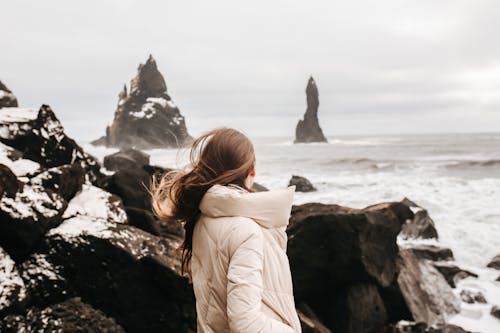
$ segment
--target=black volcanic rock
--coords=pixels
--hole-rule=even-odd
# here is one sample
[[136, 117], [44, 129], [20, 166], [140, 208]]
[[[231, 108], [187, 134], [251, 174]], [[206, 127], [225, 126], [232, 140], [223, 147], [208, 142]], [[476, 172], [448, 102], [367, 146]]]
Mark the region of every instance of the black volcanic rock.
[[94, 157], [84, 152], [82, 148], [72, 139], [65, 134], [63, 127], [54, 113], [48, 105], [42, 105], [39, 110], [32, 109], [4, 108], [0, 109], [0, 141], [6, 145], [14, 148], [22, 153], [22, 158], [37, 162], [42, 166], [48, 168], [68, 164], [77, 163], [85, 170], [86, 174], [90, 181], [95, 182], [103, 176], [100, 171], [100, 165]]
[[150, 156], [142, 151], [131, 148], [127, 148], [119, 151], [115, 153], [104, 157], [103, 164], [106, 169], [114, 171], [122, 169], [127, 169], [137, 167], [139, 168], [145, 165], [148, 165], [150, 160]]
[[17, 99], [13, 93], [0, 81], [0, 108], [7, 107], [17, 107], [18, 103]]
[[445, 322], [447, 317], [460, 312], [460, 301], [453, 292], [451, 288], [439, 271], [427, 260], [419, 258], [409, 249], [402, 249], [399, 254], [397, 283], [415, 321], [420, 322], [424, 322], [431, 325]]
[[8, 333], [27, 332], [96, 332], [119, 333], [125, 333], [122, 327], [116, 323], [114, 319], [108, 317], [103, 313], [82, 302], [80, 298], [73, 298], [63, 302], [49, 306], [42, 310], [35, 308], [29, 310], [26, 316], [18, 315], [7, 316], [3, 321], [4, 326], [2, 332]]
[[401, 236], [406, 239], [410, 238], [437, 239], [438, 235], [434, 222], [426, 210], [419, 206], [417, 204], [406, 198], [402, 202], [412, 209], [415, 215], [413, 219], [406, 222], [402, 227]]
[[487, 265], [487, 267], [492, 268], [499, 270], [500, 270], [500, 253], [493, 258], [492, 259]]
[[[405, 219], [413, 216], [411, 210], [401, 203], [390, 203], [374, 205], [365, 209], [354, 209], [333, 205], [311, 203], [293, 207], [289, 225], [287, 232], [289, 237], [287, 250], [294, 283], [294, 291], [297, 302], [303, 302], [309, 305], [328, 328], [334, 331], [355, 331], [362, 320], [357, 320], [356, 315], [366, 320], [366, 328], [374, 329], [387, 322], [388, 318], [383, 299], [377, 288], [386, 288], [394, 283], [397, 273], [398, 246], [395, 240]], [[346, 311], [352, 313], [347, 316]]]
[[5, 251], [0, 246], [0, 317], [6, 313], [16, 311], [22, 310], [26, 304], [28, 297], [24, 283], [17, 268], [16, 269], [15, 263]]
[[453, 253], [451, 249], [433, 245], [427, 245], [424, 244], [420, 245], [413, 245], [408, 248], [419, 258], [433, 261], [448, 261], [454, 259]]
[[31, 184], [38, 185], [51, 190], [57, 193], [67, 201], [71, 200], [81, 189], [85, 181], [85, 171], [80, 164], [74, 163], [50, 168], [29, 179]]
[[155, 61], [151, 55], [145, 63], [139, 65], [137, 76], [131, 81], [129, 94], [125, 86], [119, 96], [119, 100], [112, 124], [106, 128], [106, 135], [92, 142], [96, 145], [105, 145], [109, 147], [115, 147], [126, 148], [133, 147], [138, 149], [176, 147], [183, 146], [192, 140], [186, 129], [185, 120], [167, 92], [167, 88], [164, 78], [157, 68]]
[[289, 186], [295, 185], [296, 187], [296, 191], [299, 192], [311, 192], [316, 191], [316, 189], [308, 179], [304, 177], [295, 175], [292, 175], [288, 185]]
[[478, 275], [469, 271], [463, 269], [457, 266], [447, 262], [441, 262], [433, 262], [434, 267], [441, 273], [451, 287], [455, 288], [457, 282], [468, 277], [478, 277]]
[[62, 215], [67, 206], [67, 202], [55, 192], [42, 186], [33, 184], [27, 184], [19, 182], [15, 183], [12, 172], [6, 167], [2, 165], [0, 177], [8, 180], [3, 184], [4, 188], [2, 196], [0, 198], [0, 244], [16, 262], [22, 261], [27, 256], [32, 249], [48, 230], [58, 225], [62, 222]]
[[306, 88], [307, 102], [307, 108], [305, 113], [303, 119], [298, 122], [296, 129], [295, 143], [322, 142], [328, 142], [322, 131], [321, 126], [320, 128], [317, 112], [318, 114], [319, 98], [318, 90], [314, 80], [311, 75], [309, 79], [308, 84]]
[[195, 311], [193, 291], [186, 278], [179, 275], [180, 261], [175, 251], [181, 242], [180, 238], [160, 238], [123, 223], [114, 223], [101, 218], [94, 218], [81, 214], [67, 220], [57, 228], [51, 230], [37, 250], [22, 266], [23, 278], [36, 306], [40, 307], [59, 302], [77, 295], [93, 307], [102, 311], [114, 319], [128, 332], [189, 332], [195, 330]]

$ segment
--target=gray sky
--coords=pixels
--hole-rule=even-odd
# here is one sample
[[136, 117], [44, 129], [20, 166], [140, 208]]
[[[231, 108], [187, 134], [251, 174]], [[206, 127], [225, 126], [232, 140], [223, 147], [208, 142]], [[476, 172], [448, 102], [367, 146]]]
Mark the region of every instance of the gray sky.
[[137, 66], [152, 53], [165, 77], [170, 95], [186, 117], [188, 129], [194, 136], [214, 126], [234, 126], [253, 136], [293, 136], [296, 123], [305, 110], [305, 86], [310, 73], [316, 78], [320, 95], [320, 124], [327, 135], [500, 131], [500, 0], [429, 0], [261, 1], [143, 1], [10, 0], [2, 2], [0, 14], [0, 79], [14, 91], [23, 107], [37, 107], [44, 102], [51, 105], [70, 135], [80, 140], [94, 139], [103, 134], [106, 125], [112, 120], [119, 90], [135, 75]]

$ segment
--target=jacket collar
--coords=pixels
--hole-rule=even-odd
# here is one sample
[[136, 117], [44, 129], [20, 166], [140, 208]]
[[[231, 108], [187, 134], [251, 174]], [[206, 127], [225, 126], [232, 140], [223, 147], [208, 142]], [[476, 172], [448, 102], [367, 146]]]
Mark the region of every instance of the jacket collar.
[[274, 190], [262, 192], [249, 192], [239, 186], [230, 184], [226, 186], [218, 185], [213, 185], [205, 194], [200, 203], [199, 209], [205, 216], [214, 217], [241, 216], [251, 218], [265, 228], [276, 228], [286, 226], [289, 221], [295, 188], [295, 186], [290, 186], [286, 189]]

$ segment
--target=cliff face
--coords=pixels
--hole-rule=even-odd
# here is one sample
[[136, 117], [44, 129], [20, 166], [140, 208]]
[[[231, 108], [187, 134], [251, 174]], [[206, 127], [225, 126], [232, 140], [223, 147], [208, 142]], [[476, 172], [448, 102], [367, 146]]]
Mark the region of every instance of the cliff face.
[[157, 68], [155, 61], [151, 55], [145, 63], [139, 65], [137, 76], [131, 80], [129, 94], [126, 85], [119, 94], [119, 100], [112, 124], [106, 128], [106, 135], [91, 143], [98, 145], [104, 145], [112, 147], [128, 148], [132, 147], [145, 149], [152, 148], [178, 147], [186, 144], [192, 139], [186, 130], [185, 120], [167, 92], [167, 88], [164, 78]]
[[320, 142], [327, 142], [327, 140], [323, 133], [321, 128], [319, 125], [318, 116], [319, 96], [317, 87], [315, 82], [312, 76], [309, 79], [306, 90], [307, 102], [307, 108], [303, 120], [299, 120], [296, 128], [296, 132], [295, 143]]

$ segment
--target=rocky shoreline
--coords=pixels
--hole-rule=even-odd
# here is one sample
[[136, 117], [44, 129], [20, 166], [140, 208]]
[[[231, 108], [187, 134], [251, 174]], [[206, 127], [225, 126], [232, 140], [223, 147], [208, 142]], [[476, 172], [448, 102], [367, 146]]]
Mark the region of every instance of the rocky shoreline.
[[[102, 164], [67, 135], [52, 109], [45, 104], [39, 109], [21, 109], [12, 105], [15, 96], [0, 106], [0, 332], [78, 331], [135, 332], [196, 332], [196, 318], [193, 290], [186, 277], [180, 275], [178, 247], [183, 237], [183, 226], [175, 221], [159, 221], [152, 215], [147, 188], [150, 179], [169, 170], [150, 164], [148, 154], [132, 149], [124, 149], [105, 158]], [[452, 250], [440, 247], [434, 223], [426, 210], [407, 199], [400, 202], [381, 203], [361, 209], [315, 203], [294, 206], [288, 229], [288, 252], [294, 283], [296, 302], [304, 332], [467, 332], [461, 328], [448, 323], [449, 318], [458, 313], [463, 302], [488, 302], [487, 296], [473, 290], [457, 292], [456, 285], [463, 279], [474, 279], [474, 273], [455, 265]], [[415, 239], [434, 239], [435, 245], [414, 244]], [[488, 265], [493, 269], [500, 269], [498, 256]], [[13, 95], [2, 83], [3, 96]], [[498, 316], [498, 308], [491, 306], [492, 316]]]

